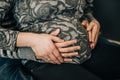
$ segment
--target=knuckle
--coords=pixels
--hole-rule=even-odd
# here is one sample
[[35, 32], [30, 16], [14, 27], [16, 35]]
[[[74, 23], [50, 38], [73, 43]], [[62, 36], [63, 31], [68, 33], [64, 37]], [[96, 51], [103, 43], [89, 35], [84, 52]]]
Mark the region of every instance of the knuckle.
[[61, 47], [61, 44], [57, 43], [54, 44], [58, 47]]
[[55, 49], [55, 48], [52, 44], [49, 49], [51, 49], [48, 51], [54, 51]]
[[61, 57], [60, 54], [56, 54], [56, 57], [60, 58]]
[[67, 46], [67, 42], [65, 42], [59, 45], [62, 47], [63, 47]]
[[66, 46], [73, 44], [73, 42], [72, 41], [68, 41], [68, 43], [67, 41], [65, 45], [68, 45]]
[[47, 56], [51, 53], [47, 52], [44, 54], [41, 55], [43, 56]]
[[56, 58], [52, 60], [55, 62], [58, 63], [58, 60]]
[[67, 48], [63, 50], [66, 52], [71, 51], [71, 48]]
[[66, 55], [69, 57], [73, 55], [70, 53]]
[[58, 47], [62, 47], [65, 46], [65, 45], [61, 43], [62, 44], [58, 44]]
[[61, 45], [66, 46], [68, 43], [68, 41], [65, 41], [61, 43], [63, 44]]
[[67, 42], [60, 45], [63, 46], [61, 47], [66, 46], [69, 44]]
[[59, 51], [62, 52], [63, 52], [63, 49], [62, 48], [58, 48]]

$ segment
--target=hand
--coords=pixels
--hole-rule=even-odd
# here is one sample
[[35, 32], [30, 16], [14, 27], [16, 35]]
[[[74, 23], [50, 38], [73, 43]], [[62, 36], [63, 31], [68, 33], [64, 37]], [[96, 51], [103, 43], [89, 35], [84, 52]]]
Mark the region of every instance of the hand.
[[53, 36], [52, 36], [48, 34], [32, 34], [34, 35], [30, 35], [32, 36], [34, 40], [32, 42], [33, 45], [31, 47], [35, 53], [36, 58], [38, 59], [42, 59], [47, 62], [57, 64], [61, 64], [63, 61], [63, 59], [58, 50], [55, 46], [53, 42], [53, 41], [56, 42], [61, 42], [65, 41], [60, 39], [60, 38]]
[[55, 43], [55, 44], [62, 56], [64, 60], [64, 62], [72, 62], [72, 59], [68, 57], [78, 56], [78, 52], [74, 52], [72, 51], [80, 50], [80, 46], [77, 46], [67, 47], [74, 44], [78, 41], [74, 40], [69, 40], [71, 41], [67, 41], [59, 43]]
[[94, 49], [98, 39], [100, 28], [100, 23], [95, 19], [90, 22], [86, 21], [88, 20], [84, 20], [83, 19], [82, 24], [87, 30], [89, 38], [89, 41], [92, 43], [90, 45], [91, 49]]
[[[72, 51], [79, 50], [80, 50], [80, 46], [67, 47], [76, 43], [77, 43], [77, 40], [69, 40], [71, 41], [60, 42], [56, 42], [54, 43], [58, 49], [62, 56], [64, 60], [64, 62], [72, 62], [72, 59], [67, 57], [78, 56], [78, 52], [74, 52]], [[49, 35], [55, 36], [59, 36], [58, 35], [60, 31], [60, 29], [58, 29], [54, 31]]]
[[[72, 63], [72, 59], [68, 58], [63, 58], [65, 57], [74, 56], [76, 55], [77, 57], [77, 54], [74, 54], [70, 52], [76, 50], [77, 47], [70, 48], [66, 47], [67, 48], [61, 48], [64, 46], [70, 45], [75, 43], [77, 41], [71, 40], [73, 41], [68, 41], [64, 42], [64, 40], [62, 40], [53, 34], [51, 32], [51, 36], [50, 34], [38, 34], [26, 32], [19, 32], [16, 43], [17, 48], [18, 47], [31, 47], [33, 50], [37, 59], [42, 59], [47, 62], [49, 63], [58, 64], [62, 63], [64, 61], [62, 60], [67, 61], [71, 61]], [[60, 31], [58, 29], [57, 33], [58, 35]], [[67, 52], [69, 53], [71, 54], [67, 54]], [[59, 50], [62, 52], [57, 51]], [[65, 53], [66, 51], [66, 55]], [[56, 35], [56, 32], [55, 33]]]

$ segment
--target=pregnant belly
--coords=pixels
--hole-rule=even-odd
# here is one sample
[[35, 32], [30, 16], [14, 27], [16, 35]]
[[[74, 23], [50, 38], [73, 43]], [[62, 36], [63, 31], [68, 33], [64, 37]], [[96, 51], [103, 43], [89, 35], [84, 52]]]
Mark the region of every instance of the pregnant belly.
[[72, 19], [64, 18], [66, 19], [62, 18], [59, 18], [55, 19], [51, 21], [45, 22], [41, 27], [41, 32], [45, 33], [49, 33], [48, 34], [56, 29], [58, 29], [58, 27], [61, 31], [59, 35], [58, 36], [62, 39], [66, 40], [66, 41], [68, 40], [77, 39], [78, 42], [75, 44], [70, 46], [78, 45], [77, 46], [79, 45], [81, 48], [78, 52], [79, 52], [79, 56], [75, 57], [72, 57], [74, 61], [74, 62], [79, 63], [83, 62], [89, 58], [90, 56], [90, 49], [89, 44], [88, 37], [87, 33], [85, 29], [80, 23], [81, 22], [76, 19]]
[[78, 22], [78, 20], [74, 18], [72, 19], [68, 17], [62, 17], [64, 16], [60, 17], [62, 16], [59, 17], [51, 21], [44, 22], [41, 27], [41, 32], [45, 33], [49, 33], [53, 31], [54, 31], [54, 30], [59, 28], [61, 31], [59, 35], [60, 37], [61, 38], [65, 40], [77, 39], [78, 37], [81, 38], [79, 37], [83, 38], [86, 38], [87, 41], [87, 33], [83, 26], [81, 24], [79, 20]]
[[[78, 51], [79, 55], [74, 57], [70, 57], [73, 59], [73, 62], [71, 63], [80, 64], [89, 59], [91, 55], [91, 52], [89, 44], [88, 37], [87, 33], [85, 29], [81, 24], [79, 20], [71, 17], [62, 16], [58, 16], [58, 17], [54, 19], [51, 21], [41, 22], [37, 21], [31, 24], [35, 26], [31, 26], [30, 28], [30, 24], [28, 27], [24, 27], [26, 28], [25, 30], [23, 25], [23, 30], [21, 28], [22, 32], [24, 29], [25, 31], [29, 30], [27, 31], [31, 30], [32, 33], [32, 31], [35, 32], [46, 33], [50, 34], [53, 31], [58, 28], [62, 30], [61, 31], [59, 35], [58, 36], [62, 39], [66, 40], [66, 41], [74, 39], [78, 40], [77, 41], [77, 43], [73, 45], [70, 46], [74, 46], [76, 45], [81, 47], [82, 48]], [[31, 52], [27, 47], [26, 50], [29, 50], [26, 52]]]

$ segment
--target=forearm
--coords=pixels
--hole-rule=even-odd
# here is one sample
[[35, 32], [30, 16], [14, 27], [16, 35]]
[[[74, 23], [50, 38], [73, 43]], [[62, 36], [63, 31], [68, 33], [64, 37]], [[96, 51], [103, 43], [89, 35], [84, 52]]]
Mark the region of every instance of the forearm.
[[32, 45], [32, 43], [31, 43], [34, 38], [35, 34], [34, 36], [34, 33], [26, 32], [21, 32], [13, 30], [6, 29], [0, 28], [0, 49], [6, 50], [15, 51], [15, 48], [18, 47], [31, 47]]
[[35, 34], [26, 32], [19, 32], [16, 40], [16, 45], [14, 46], [18, 48], [14, 51], [6, 50], [2, 49], [0, 53], [0, 57], [8, 58], [15, 59], [25, 59], [32, 60], [36, 61], [35, 54], [31, 48], [33, 39]]
[[34, 38], [33, 39], [34, 35], [33, 34], [35, 33], [25, 32], [19, 32], [16, 42], [16, 47], [31, 47], [32, 45], [32, 43], [30, 42], [32, 42]]
[[[2, 0], [4, 1], [0, 1], [0, 5], [1, 3], [0, 8], [0, 57], [8, 58], [17, 59], [24, 59], [22, 58], [24, 55], [20, 53], [20, 54], [16, 52], [18, 52], [17, 48], [18, 49], [17, 47], [23, 47], [25, 46], [30, 47], [30, 44], [27, 42], [31, 41], [27, 39], [29, 39], [27, 35], [29, 34], [27, 33], [25, 33], [13, 30], [8, 29], [10, 26], [14, 29], [15, 25], [13, 25], [11, 26], [11, 20], [9, 23], [9, 20], [6, 20], [7, 16], [10, 14], [9, 11], [12, 11], [12, 7], [14, 6], [14, 1], [12, 0]], [[2, 25], [5, 23], [5, 26]], [[7, 22], [7, 26], [6, 24]]]
[[86, 7], [86, 9], [85, 7], [83, 18], [82, 16], [83, 20], [93, 21], [91, 20], [95, 19], [92, 13], [93, 13], [93, 6], [94, 8], [93, 3], [94, 0], [86, 0], [86, 4], [87, 2]]

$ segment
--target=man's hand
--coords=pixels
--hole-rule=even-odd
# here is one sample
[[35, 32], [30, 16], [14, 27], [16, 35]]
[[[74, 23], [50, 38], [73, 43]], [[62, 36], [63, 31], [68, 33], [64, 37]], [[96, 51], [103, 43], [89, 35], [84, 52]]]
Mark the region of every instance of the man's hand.
[[[77, 43], [77, 40], [69, 40], [71, 41], [58, 42], [54, 42], [55, 46], [59, 49], [58, 50], [61, 54], [63, 58], [64, 62], [72, 62], [72, 59], [71, 58], [67, 58], [69, 57], [78, 56], [78, 52], [74, 52], [72, 51], [79, 50], [80, 50], [80, 46], [77, 46], [67, 47], [76, 43]], [[60, 29], [58, 29], [54, 31], [49, 35], [55, 36], [59, 36], [58, 35], [60, 31]]]
[[57, 64], [61, 64], [63, 61], [63, 59], [61, 55], [58, 50], [54, 44], [54, 42], [59, 42], [57, 43], [62, 42], [63, 42], [65, 41], [61, 39], [56, 36], [54, 36], [47, 34], [40, 34], [25, 32], [20, 32], [18, 35], [16, 45], [18, 47], [31, 47], [34, 52], [37, 59], [41, 59], [47, 62]]
[[62, 40], [59, 38], [55, 36], [52, 36], [48, 34], [37, 34], [32, 36], [34, 36], [34, 41], [31, 43], [33, 44], [31, 48], [32, 48], [35, 53], [36, 58], [39, 59], [43, 59], [44, 61], [56, 64], [61, 64], [63, 61], [63, 59], [61, 55], [56, 47], [53, 42], [64, 42], [64, 40]]
[[82, 24], [86, 29], [88, 33], [89, 39], [89, 41], [92, 43], [90, 45], [91, 49], [95, 49], [94, 48], [97, 42], [99, 34], [100, 28], [100, 23], [95, 19], [90, 22], [86, 21], [88, 20], [84, 20], [83, 19]]

